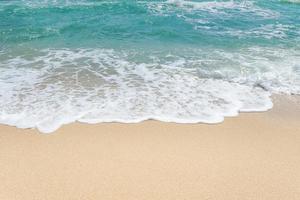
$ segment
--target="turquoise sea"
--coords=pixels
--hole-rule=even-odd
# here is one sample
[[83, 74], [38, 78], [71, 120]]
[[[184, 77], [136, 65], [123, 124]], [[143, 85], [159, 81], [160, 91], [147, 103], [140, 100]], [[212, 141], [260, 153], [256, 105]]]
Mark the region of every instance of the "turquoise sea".
[[272, 108], [271, 94], [300, 94], [300, 1], [296, 0], [152, 0], [144, 1], [118, 0], [0, 0], [0, 123], [25, 128], [37, 128], [42, 132], [48, 133], [58, 129], [61, 125], [77, 121], [89, 123], [110, 122], [138, 122], [149, 119], [182, 123], [221, 123], [226, 116], [236, 116], [240, 112], [265, 111]]

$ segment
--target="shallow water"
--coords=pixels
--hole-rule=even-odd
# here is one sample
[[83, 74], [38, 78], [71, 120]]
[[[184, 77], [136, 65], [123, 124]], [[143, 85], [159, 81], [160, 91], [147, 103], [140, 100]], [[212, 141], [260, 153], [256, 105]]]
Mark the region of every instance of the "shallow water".
[[300, 94], [300, 5], [295, 0], [287, 1], [273, 0], [213, 1], [190, 1], [178, 0], [156, 1], [139, 1], [123, 0], [105, 1], [87, 0], [25, 1], [0, 1], [0, 123], [16, 126], [22, 128], [37, 128], [42, 132], [52, 132], [64, 124], [76, 121], [92, 123], [117, 121], [122, 122], [137, 122], [148, 119], [186, 123], [194, 123], [198, 122], [213, 123], [221, 122], [225, 116], [234, 116], [243, 111], [264, 111], [273, 107], [270, 97], [273, 93]]

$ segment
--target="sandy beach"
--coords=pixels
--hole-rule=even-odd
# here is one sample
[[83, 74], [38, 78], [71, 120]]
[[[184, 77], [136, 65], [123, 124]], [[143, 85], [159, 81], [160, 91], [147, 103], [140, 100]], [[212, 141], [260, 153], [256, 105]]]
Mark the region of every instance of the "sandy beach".
[[300, 5], [299, 0], [148, 0], [142, 1], [108, 0], [0, 0], [0, 200], [300, 200]]
[[268, 112], [258, 113], [243, 113], [237, 117], [231, 118], [226, 118], [224, 123], [215, 125], [197, 124], [180, 124], [151, 121], [135, 124], [104, 123], [92, 125], [76, 123], [64, 126], [52, 134], [41, 134], [37, 131], [29, 129], [25, 130], [7, 126], [0, 126], [0, 200], [80, 200], [95, 199], [132, 200], [155, 199], [170, 200], [180, 199], [197, 200], [203, 199], [238, 200], [283, 200], [300, 200], [300, 102], [298, 97], [292, 96], [275, 96], [274, 101], [274, 108]]

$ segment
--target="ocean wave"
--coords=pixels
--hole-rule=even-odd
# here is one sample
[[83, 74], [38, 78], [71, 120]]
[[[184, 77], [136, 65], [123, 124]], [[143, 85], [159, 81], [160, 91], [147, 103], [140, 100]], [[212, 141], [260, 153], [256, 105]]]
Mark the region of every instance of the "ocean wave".
[[281, 2], [292, 3], [300, 3], [300, 0], [281, 0]]
[[54, 7], [58, 8], [62, 8], [78, 6], [97, 6], [106, 4], [119, 3], [116, 1], [101, 1], [81, 0], [34, 0], [23, 0], [17, 1], [13, 0], [11, 1], [5, 1], [0, 4], [3, 6], [16, 6], [22, 8], [30, 8], [34, 9], [41, 8], [54, 8]]
[[216, 14], [223, 14], [232, 15], [232, 11], [238, 11], [244, 13], [249, 13], [254, 15], [261, 16], [267, 18], [276, 18], [280, 15], [278, 12], [257, 6], [254, 1], [232, 1], [234, 0], [226, 1], [205, 1], [197, 2], [199, 1], [177, 0], [167, 0], [166, 3], [170, 5], [174, 5], [175, 6], [191, 12], [199, 10], [208, 12]]
[[300, 78], [299, 54], [295, 51], [283, 49], [271, 49], [258, 47], [232, 52], [217, 50], [209, 51], [189, 50], [192, 57], [183, 57], [175, 53], [170, 53], [161, 57], [159, 52], [149, 54], [147, 59], [138, 60], [139, 52], [120, 51], [104, 49], [46, 49], [33, 53], [20, 55], [12, 58], [8, 56], [2, 55], [0, 66], [0, 123], [16, 126], [20, 128], [37, 128], [42, 132], [48, 133], [58, 129], [61, 125], [77, 121], [89, 123], [108, 122], [137, 122], [148, 119], [153, 119], [170, 122], [189, 123], [219, 123], [227, 116], [236, 116], [239, 112], [258, 111], [265, 111], [272, 107], [270, 96], [273, 92], [300, 93]]
[[257, 38], [261, 37], [267, 39], [275, 39], [273, 38], [282, 39], [287, 38], [289, 33], [293, 33], [297, 35], [298, 35], [298, 33], [294, 31], [298, 30], [293, 25], [275, 24], [265, 24], [267, 25], [262, 25], [258, 27], [248, 30], [234, 30], [224, 31], [224, 33], [241, 38], [245, 38], [249, 37], [253, 38]]

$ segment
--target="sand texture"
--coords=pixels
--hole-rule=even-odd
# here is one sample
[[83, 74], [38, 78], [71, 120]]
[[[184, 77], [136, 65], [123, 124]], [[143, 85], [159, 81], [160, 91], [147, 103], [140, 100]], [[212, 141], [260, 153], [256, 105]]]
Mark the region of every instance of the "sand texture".
[[34, 130], [24, 130], [6, 126], [0, 126], [0, 200], [7, 200], [138, 200], [239, 200], [300, 200], [300, 102], [298, 97], [284, 97], [276, 96], [274, 100], [275, 108], [268, 112], [260, 113], [245, 113], [233, 118], [227, 118], [225, 122], [217, 125], [164, 123], [153, 121], [134, 124], [105, 123], [93, 125], [76, 123], [64, 126], [52, 134], [41, 134]]

